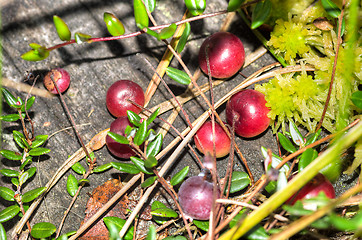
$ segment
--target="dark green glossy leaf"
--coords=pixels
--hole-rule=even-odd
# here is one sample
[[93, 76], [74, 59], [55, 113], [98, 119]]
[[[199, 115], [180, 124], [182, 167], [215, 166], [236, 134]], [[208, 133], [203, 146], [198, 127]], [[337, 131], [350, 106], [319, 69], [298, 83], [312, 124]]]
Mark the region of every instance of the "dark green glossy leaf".
[[25, 172], [24, 172], [20, 174], [18, 180], [19, 178], [19, 185], [23, 185], [29, 178], [29, 173]]
[[38, 135], [34, 138], [36, 139], [32, 142], [31, 148], [36, 148], [40, 146], [45, 143], [45, 142], [48, 138], [48, 135]]
[[183, 50], [187, 42], [189, 35], [190, 37], [191, 27], [189, 22], [187, 22], [186, 24], [185, 22], [185, 27], [184, 31], [181, 36], [177, 45], [176, 50], [179, 53], [181, 53]]
[[0, 239], [3, 240], [7, 240], [6, 230], [5, 229], [1, 223], [0, 224]]
[[29, 202], [33, 201], [35, 199], [39, 196], [46, 191], [46, 187], [40, 187], [35, 189], [34, 189], [27, 192], [23, 194], [22, 198], [22, 202], [26, 203]]
[[18, 178], [11, 178], [11, 182], [17, 187], [19, 186], [19, 183]]
[[238, 10], [244, 2], [246, 0], [230, 0], [228, 4], [227, 11], [232, 12]]
[[20, 155], [20, 154], [13, 151], [7, 150], [0, 150], [0, 154], [4, 157], [10, 160], [20, 160], [22, 159], [22, 155]]
[[139, 127], [141, 124], [141, 119], [142, 119], [139, 115], [134, 112], [130, 110], [127, 110], [127, 115], [128, 119], [134, 126]]
[[122, 172], [125, 172], [131, 174], [137, 174], [141, 171], [133, 164], [127, 163], [110, 162], [112, 163], [110, 163], [112, 167]]
[[301, 171], [311, 163], [314, 159], [318, 157], [318, 152], [310, 147], [303, 152], [301, 156], [298, 164], [298, 168], [299, 172]]
[[91, 36], [87, 34], [79, 33], [81, 32], [76, 32], [74, 36], [75, 38], [76, 43], [79, 44], [86, 43], [84, 42], [90, 43], [90, 40]]
[[11, 122], [19, 120], [20, 118], [19, 114], [7, 114], [9, 115], [0, 116], [0, 120], [8, 122]]
[[145, 28], [149, 26], [149, 18], [147, 14], [147, 11], [145, 6], [142, 2], [142, 0], [135, 0], [133, 1], [134, 7], [134, 13], [136, 25], [141, 29], [143, 30]]
[[271, 1], [269, 0], [264, 0], [266, 1], [258, 2], [253, 10], [252, 15], [251, 29], [255, 29], [262, 25], [268, 18], [270, 14], [272, 6]]
[[22, 143], [26, 148], [30, 149], [31, 147], [25, 138], [26, 137], [20, 139]]
[[146, 168], [151, 169], [154, 167], [156, 167], [158, 163], [158, 161], [154, 156], [150, 156], [145, 160], [144, 164]]
[[166, 74], [173, 80], [181, 84], [186, 85], [190, 84], [191, 80], [189, 76], [183, 71], [171, 67], [167, 67], [166, 70]]
[[46, 154], [50, 152], [50, 149], [39, 147], [38, 148], [34, 148], [29, 151], [28, 154], [31, 156], [40, 156]]
[[295, 121], [290, 121], [289, 124], [289, 129], [291, 136], [292, 139], [295, 144], [299, 146], [303, 146], [305, 142], [303, 135], [300, 132], [298, 128], [294, 122]]
[[109, 222], [106, 226], [109, 232], [109, 240], [122, 240], [119, 236], [119, 231], [115, 223], [111, 222]]
[[81, 186], [89, 185], [90, 184], [90, 180], [88, 179], [83, 179], [85, 178], [81, 179], [78, 181], [78, 185]]
[[189, 166], [187, 166], [182, 169], [182, 170], [177, 173], [171, 178], [170, 183], [173, 187], [174, 186], [180, 183], [184, 180], [187, 175], [189, 171]]
[[[111, 225], [115, 226], [117, 230], [116, 232], [119, 233], [126, 222], [127, 221], [117, 217], [110, 216], [108, 217], [104, 217], [103, 220], [108, 229], [109, 229], [110, 225]], [[134, 227], [132, 225], [127, 231], [124, 237], [125, 240], [132, 240], [133, 238]]]
[[51, 236], [56, 231], [56, 227], [51, 223], [47, 222], [42, 222], [35, 224], [32, 228], [31, 232], [31, 236], [35, 238], [47, 238]]
[[157, 180], [157, 176], [154, 176], [147, 178], [141, 185], [142, 188], [146, 188], [150, 186]]
[[321, 0], [322, 5], [324, 9], [325, 9], [328, 14], [334, 18], [338, 18], [341, 12], [341, 11], [337, 5], [331, 0]]
[[156, 138], [150, 142], [149, 143], [147, 146], [146, 152], [146, 156], [148, 157], [155, 156], [159, 153], [162, 147], [163, 141], [163, 136], [162, 134], [158, 134]]
[[24, 135], [18, 131], [14, 130], [13, 132], [13, 136], [14, 140], [17, 144], [19, 147], [24, 148], [26, 147], [24, 143], [22, 142], [25, 141], [26, 141]]
[[4, 88], [1, 88], [2, 92], [2, 94], [5, 100], [9, 106], [15, 105], [17, 104], [17, 100], [13, 95], [11, 92]]
[[161, 108], [157, 108], [148, 118], [146, 121], [147, 121], [147, 126], [148, 126], [155, 120], [159, 113], [160, 109]]
[[[247, 173], [238, 171], [234, 171], [232, 174], [231, 180], [230, 193], [234, 193], [242, 190], [247, 187], [250, 183], [250, 179]], [[226, 186], [225, 191], [226, 194], [228, 188]]]
[[60, 39], [63, 41], [69, 41], [71, 38], [71, 32], [68, 27], [66, 23], [58, 16], [54, 15], [53, 17], [53, 21], [56, 28], [56, 30]]
[[9, 169], [1, 169], [0, 172], [1, 174], [7, 177], [15, 177], [19, 176], [19, 172], [15, 170]]
[[86, 169], [78, 162], [76, 162], [72, 167], [71, 166], [72, 170], [78, 174], [82, 175], [86, 173]]
[[259, 224], [258, 224], [255, 226], [249, 231], [245, 234], [245, 238], [249, 240], [265, 240], [269, 239], [270, 236], [269, 236], [264, 228], [264, 227]]
[[130, 159], [138, 169], [142, 172], [146, 174], [153, 174], [153, 172], [152, 171], [148, 171], [145, 167], [144, 164], [144, 160], [143, 162], [140, 158], [134, 157], [130, 157]]
[[176, 30], [177, 26], [175, 23], [172, 23], [171, 25], [161, 30], [159, 34], [158, 35], [158, 40], [167, 39], [173, 36]]
[[28, 165], [32, 163], [32, 158], [33, 157], [30, 156], [26, 157], [26, 159], [21, 165], [19, 168], [20, 170], [24, 170], [24, 168]]
[[154, 225], [150, 225], [149, 228], [149, 230], [145, 239], [146, 240], [156, 240], [157, 235], [156, 231], [156, 227]]
[[94, 173], [100, 173], [105, 171], [111, 168], [112, 167], [111, 163], [108, 163], [98, 166], [95, 168], [93, 170]]
[[162, 207], [151, 209], [151, 215], [166, 218], [177, 218], [178, 216], [177, 212], [169, 208], [164, 205], [164, 207]]
[[312, 143], [313, 143], [318, 140], [321, 133], [321, 129], [320, 129], [315, 133], [313, 133], [308, 136], [307, 137], [306, 143], [305, 145], [307, 146], [311, 144]]
[[31, 50], [21, 55], [21, 58], [27, 61], [40, 61], [46, 59], [49, 55], [49, 51], [44, 47], [43, 47], [36, 50]]
[[143, 121], [136, 133], [133, 140], [136, 145], [140, 146], [145, 140], [147, 133], [147, 122], [145, 121]]
[[193, 220], [193, 222], [195, 225], [197, 227], [202, 230], [206, 232], [209, 230], [209, 221], [207, 220], [208, 221], [202, 220], [204, 221], [200, 220]]
[[109, 136], [114, 140], [119, 143], [124, 144], [128, 144], [129, 142], [127, 138], [119, 134], [111, 132], [108, 132], [107, 135]]
[[144, 3], [149, 12], [151, 13], [155, 10], [156, 4], [156, 0], [144, 0]]
[[68, 192], [70, 196], [74, 197], [78, 189], [79, 185], [78, 186], [78, 181], [75, 177], [74, 175], [70, 174], [67, 179], [67, 186], [66, 184], [67, 192]]
[[2, 223], [8, 221], [14, 217], [19, 213], [20, 209], [21, 208], [17, 205], [13, 205], [4, 209], [0, 212], [0, 223]]
[[353, 93], [351, 97], [351, 100], [354, 105], [361, 109], [362, 109], [362, 91], [357, 91]]
[[132, 127], [129, 125], [128, 124], [124, 132], [125, 136], [130, 136], [131, 133], [134, 129], [134, 127]]
[[206, 8], [206, 0], [185, 0], [185, 3], [187, 8], [191, 14], [195, 16], [200, 15], [203, 13]]
[[292, 143], [286, 136], [279, 132], [278, 133], [278, 138], [281, 145], [285, 150], [291, 153], [295, 152], [296, 150], [295, 146]]
[[15, 193], [14, 191], [8, 188], [1, 186], [0, 187], [0, 197], [8, 201], [15, 201], [14, 197]]
[[[151, 207], [151, 211], [157, 209], [166, 208], [168, 207], [164, 204], [156, 200], [152, 203]], [[152, 215], [153, 220], [157, 223], [161, 225], [167, 222], [169, 219], [164, 217], [160, 217], [158, 216]]]
[[26, 171], [29, 175], [28, 178], [30, 178], [35, 174], [37, 169], [35, 168], [37, 167], [32, 167]]
[[113, 36], [120, 36], [124, 34], [125, 33], [125, 29], [123, 24], [122, 23], [115, 15], [111, 13], [105, 12], [104, 15], [104, 21], [107, 27], [108, 32]]

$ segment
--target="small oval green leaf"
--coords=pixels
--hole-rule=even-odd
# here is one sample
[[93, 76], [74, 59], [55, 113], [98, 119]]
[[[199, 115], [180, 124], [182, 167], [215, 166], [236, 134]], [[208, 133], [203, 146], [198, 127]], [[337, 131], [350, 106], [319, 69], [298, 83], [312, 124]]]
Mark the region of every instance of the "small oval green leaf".
[[149, 125], [155, 120], [159, 113], [160, 109], [161, 108], [158, 108], [148, 117], [147, 122], [147, 126]]
[[154, 156], [150, 156], [145, 160], [144, 164], [146, 168], [151, 169], [154, 167], [156, 167], [158, 163], [158, 161]]
[[15, 170], [9, 169], [1, 169], [0, 172], [1, 174], [7, 177], [17, 177], [19, 176], [19, 172]]
[[30, 156], [26, 157], [26, 159], [21, 165], [19, 168], [20, 170], [24, 170], [25, 166], [30, 165], [32, 162], [32, 158], [33, 157]]
[[146, 154], [147, 157], [156, 156], [160, 151], [162, 147], [163, 141], [163, 136], [162, 134], [158, 134], [156, 138], [153, 140], [147, 145]]
[[105, 171], [111, 168], [112, 167], [111, 163], [108, 163], [98, 166], [95, 168], [93, 170], [94, 173], [100, 173]]
[[156, 0], [145, 0], [143, 1], [146, 7], [151, 14], [155, 9], [156, 5]]
[[34, 189], [27, 192], [23, 194], [22, 198], [22, 202], [26, 203], [34, 200], [35, 199], [39, 196], [46, 191], [46, 187], [41, 187]]
[[69, 41], [71, 38], [71, 33], [67, 25], [59, 16], [55, 15], [53, 17], [53, 21], [56, 28], [56, 30], [60, 39], [63, 41]]
[[25, 146], [23, 141], [27, 141], [25, 140], [25, 136], [21, 133], [18, 131], [14, 130], [13, 132], [13, 136], [14, 140], [19, 146], [19, 147], [23, 148], [27, 147]]
[[46, 154], [50, 152], [50, 149], [39, 147], [38, 148], [34, 148], [29, 151], [28, 154], [31, 156], [40, 156]]
[[[111, 225], [116, 228], [117, 231], [115, 232], [119, 233], [124, 225], [126, 221], [126, 220], [116, 217], [110, 216], [108, 217], [104, 217], [103, 220], [108, 229], [112, 226]], [[134, 227], [132, 225], [127, 231], [124, 237], [125, 240], [132, 240], [133, 238]]]
[[15, 105], [17, 104], [17, 100], [13, 95], [11, 92], [4, 88], [1, 88], [2, 92], [2, 94], [5, 100], [9, 106]]
[[141, 119], [142, 119], [139, 115], [134, 112], [130, 110], [127, 110], [127, 115], [128, 119], [134, 126], [139, 127], [141, 124]]
[[35, 101], [35, 96], [30, 97], [28, 100], [27, 98], [26, 105], [23, 105], [23, 107], [21, 109], [22, 112], [25, 112], [25, 106], [27, 111], [28, 110], [31, 108]]
[[72, 170], [78, 174], [82, 175], [86, 173], [86, 169], [78, 162], [76, 162], [72, 167], [71, 166]]
[[341, 11], [337, 5], [331, 0], [321, 0], [322, 5], [324, 9], [325, 9], [328, 14], [334, 18], [338, 18], [341, 12]]
[[17, 187], [19, 186], [19, 183], [18, 178], [11, 178], [11, 181], [13, 184], [14, 185]]
[[49, 50], [48, 50], [44, 47], [43, 47], [36, 50], [31, 50], [21, 55], [21, 58], [27, 61], [40, 61], [46, 59], [49, 55]]
[[28, 178], [30, 178], [35, 174], [37, 169], [35, 168], [37, 167], [32, 167], [26, 171], [28, 174], [29, 175]]
[[174, 218], [178, 217], [178, 216], [177, 212], [165, 206], [165, 207], [160, 208], [156, 208], [152, 210], [151, 211], [151, 215], [160, 217], [169, 218]]
[[173, 187], [174, 186], [180, 183], [184, 180], [187, 175], [189, 171], [189, 166], [187, 166], [182, 169], [182, 170], [177, 173], [171, 178], [170, 183]]
[[14, 197], [15, 193], [14, 191], [8, 188], [0, 186], [0, 197], [8, 201], [15, 201]]
[[228, 12], [232, 12], [238, 10], [244, 2], [246, 0], [230, 0], [228, 4], [227, 10]]
[[298, 170], [301, 171], [306, 167], [317, 157], [318, 157], [318, 152], [315, 150], [311, 148], [307, 148], [302, 154], [298, 164]]
[[146, 188], [150, 186], [157, 180], [157, 176], [154, 176], [147, 178], [141, 185], [142, 188]]
[[120, 36], [124, 34], [125, 33], [125, 29], [123, 24], [122, 23], [115, 15], [111, 13], [105, 12], [104, 15], [104, 21], [110, 34], [113, 36]]
[[181, 84], [186, 85], [187, 85], [191, 83], [191, 79], [184, 71], [170, 67], [167, 67], [166, 70], [166, 74], [173, 80]]
[[133, 1], [134, 7], [134, 13], [136, 25], [142, 30], [147, 27], [149, 26], [149, 19], [146, 8], [142, 1], [143, 0], [135, 0]]
[[144, 161], [143, 161], [139, 158], [135, 157], [131, 156], [133, 157], [130, 157], [130, 159], [138, 169], [142, 172], [146, 174], [150, 174], [150, 175], [154, 173], [152, 171], [148, 171], [145, 167], [144, 165]]
[[81, 32], [76, 32], [74, 36], [75, 38], [76, 43], [79, 44], [85, 43], [85, 42], [89, 43], [91, 42], [90, 40], [91, 36], [87, 34], [79, 33]]
[[19, 120], [20, 118], [19, 114], [9, 114], [7, 115], [2, 116], [1, 115], [0, 120], [8, 122], [11, 122]]
[[145, 239], [146, 240], [156, 240], [157, 235], [156, 231], [156, 227], [154, 225], [150, 225], [149, 228], [149, 230]]
[[19, 177], [19, 184], [22, 185], [29, 179], [29, 173], [25, 172], [24, 172], [20, 174]]
[[110, 163], [112, 167], [122, 172], [125, 172], [131, 174], [136, 174], [140, 173], [140, 171], [134, 164], [126, 163], [110, 162], [112, 163]]
[[135, 135], [133, 140], [134, 144], [138, 145], [139, 146], [144, 142], [147, 134], [147, 121], [143, 121], [140, 126]]
[[195, 220], [193, 220], [193, 222], [195, 225], [197, 227], [202, 230], [207, 232], [209, 229], [209, 221]]
[[158, 40], [167, 39], [173, 36], [176, 30], [177, 26], [175, 23], [172, 23], [171, 25], [161, 30], [161, 31], [158, 35]]
[[255, 29], [262, 25], [268, 18], [270, 14], [272, 6], [272, 4], [270, 0], [265, 0], [265, 1], [257, 3], [252, 13], [252, 16], [251, 29]]
[[206, 7], [206, 0], [185, 0], [185, 3], [187, 8], [191, 14], [195, 16], [200, 15], [205, 11]]
[[7, 240], [7, 237], [5, 229], [1, 223], [0, 224], [0, 239], [3, 240]]
[[185, 24], [185, 28], [181, 36], [177, 45], [176, 50], [179, 53], [181, 53], [183, 50], [187, 42], [189, 35], [190, 37], [191, 27], [189, 22], [188, 22], [186, 23]]
[[48, 135], [39, 135], [37, 136], [36, 136], [34, 141], [32, 143], [31, 148], [36, 148], [40, 146], [45, 143], [45, 142], [48, 138]]
[[287, 151], [291, 153], [295, 152], [296, 150], [295, 146], [292, 143], [286, 136], [279, 132], [278, 133], [278, 139], [282, 147]]
[[108, 132], [107, 135], [109, 136], [114, 140], [119, 143], [124, 144], [128, 144], [129, 142], [127, 138], [119, 134], [111, 132]]
[[67, 186], [66, 184], [67, 192], [68, 192], [70, 196], [74, 197], [77, 191], [79, 186], [78, 183], [78, 182], [74, 175], [70, 174], [67, 179]]
[[51, 223], [47, 222], [42, 222], [35, 224], [32, 228], [31, 232], [31, 236], [35, 238], [47, 238], [51, 236], [56, 231], [56, 227]]
[[17, 205], [13, 205], [4, 209], [0, 212], [0, 223], [2, 223], [8, 221], [14, 217], [19, 213], [20, 209], [21, 208]]
[[2, 149], [4, 150], [0, 150], [0, 154], [4, 157], [10, 160], [16, 160], [14, 161], [20, 160], [22, 159], [22, 155], [20, 155], [20, 154], [13, 151]]
[[354, 105], [359, 108], [362, 109], [362, 91], [357, 91], [353, 93], [351, 97], [351, 100]]
[[311, 144], [312, 143], [313, 143], [318, 140], [321, 133], [321, 129], [320, 129], [315, 133], [313, 133], [308, 136], [307, 137], [306, 143], [305, 145], [307, 146]]
[[[236, 171], [235, 170], [232, 174], [231, 180], [230, 193], [234, 193], [242, 190], [247, 187], [250, 183], [250, 179], [248, 174], [244, 172]], [[225, 190], [225, 194], [228, 188], [226, 186]]]

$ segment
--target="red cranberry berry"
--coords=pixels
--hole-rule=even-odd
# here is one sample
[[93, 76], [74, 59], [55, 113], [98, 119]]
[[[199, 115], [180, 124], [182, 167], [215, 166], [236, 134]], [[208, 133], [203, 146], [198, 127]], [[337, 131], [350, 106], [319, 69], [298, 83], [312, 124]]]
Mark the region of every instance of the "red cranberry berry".
[[267, 115], [269, 111], [265, 104], [266, 104], [265, 96], [261, 93], [255, 90], [247, 89], [239, 92], [232, 96], [227, 103], [226, 108], [226, 116], [228, 124], [232, 126], [234, 125], [236, 134], [246, 138], [254, 137], [262, 133], [268, 128], [270, 121], [269, 117]]
[[[127, 159], [135, 155], [135, 153], [130, 147], [128, 144], [122, 144], [115, 141], [109, 136], [107, 134], [106, 139], [106, 144], [110, 152], [117, 157]], [[126, 116], [123, 116], [118, 118], [112, 122], [110, 128], [110, 132], [112, 132], [125, 136], [124, 132], [127, 126], [132, 126], [132, 124], [131, 124]]]
[[109, 111], [112, 115], [116, 117], [127, 116], [127, 110], [130, 110], [138, 114], [141, 112], [141, 108], [138, 107], [129, 101], [134, 102], [141, 106], [144, 106], [145, 98], [144, 93], [141, 87], [136, 83], [129, 80], [119, 80], [111, 85], [108, 90], [106, 96], [106, 104]]
[[50, 92], [54, 94], [58, 94], [58, 92], [51, 78], [51, 76], [52, 76], [58, 87], [60, 92], [61, 93], [65, 92], [68, 88], [70, 84], [70, 77], [69, 73], [65, 70], [61, 68], [56, 68], [48, 72], [44, 78], [44, 85], [47, 89]]
[[[201, 176], [195, 176], [191, 177], [182, 183], [178, 193], [179, 203], [185, 215], [190, 218], [198, 220], [208, 220], [209, 218], [213, 202], [213, 183], [206, 180]], [[217, 197], [221, 196], [220, 195], [220, 191], [218, 191]]]
[[219, 123], [215, 122], [215, 135], [213, 134], [212, 127], [212, 122], [210, 121], [206, 121], [197, 132], [196, 135], [198, 137], [194, 137], [195, 144], [198, 150], [204, 154], [208, 153], [213, 156], [213, 142], [215, 142], [216, 158], [220, 158], [226, 156], [230, 151], [231, 141], [230, 139]]
[[305, 199], [309, 199], [318, 196], [319, 192], [324, 192], [327, 197], [333, 199], [331, 198], [335, 198], [335, 191], [333, 186], [330, 182], [323, 174], [319, 173], [315, 176], [315, 177], [290, 198], [288, 199], [286, 203], [290, 205], [294, 205], [296, 201]]
[[225, 32], [218, 32], [205, 39], [199, 50], [199, 65], [204, 73], [208, 74], [207, 59], [208, 57], [209, 61], [211, 73], [211, 76], [217, 78], [228, 78], [232, 76], [237, 73], [244, 63], [245, 57], [245, 53], [243, 45], [241, 41], [238, 37], [231, 33]]

